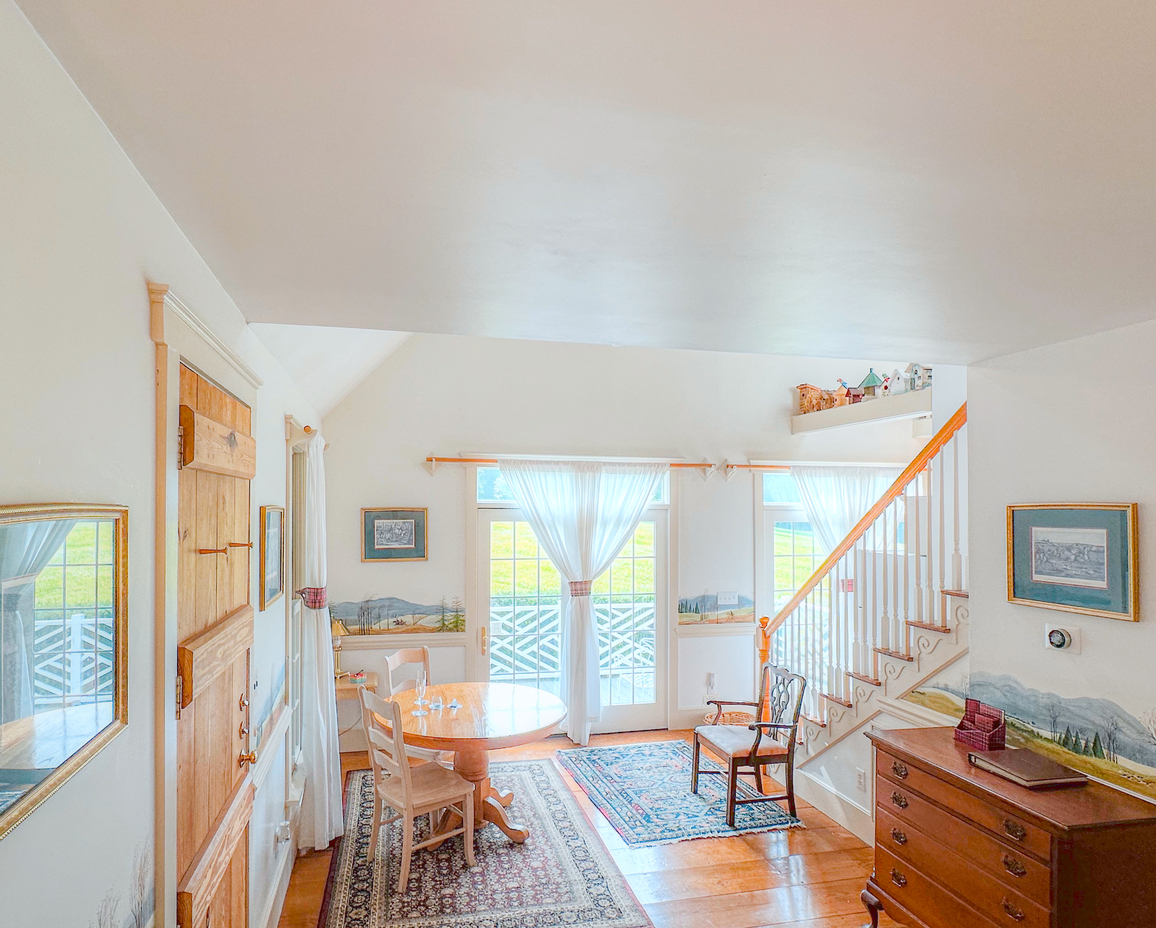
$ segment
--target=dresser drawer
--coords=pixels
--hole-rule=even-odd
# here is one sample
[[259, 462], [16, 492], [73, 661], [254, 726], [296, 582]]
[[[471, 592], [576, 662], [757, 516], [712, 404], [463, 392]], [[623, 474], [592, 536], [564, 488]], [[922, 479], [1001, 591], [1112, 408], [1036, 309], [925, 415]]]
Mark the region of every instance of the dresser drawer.
[[940, 887], [914, 867], [892, 854], [883, 847], [876, 846], [874, 883], [885, 893], [931, 928], [993, 928], [993, 923], [977, 914], [974, 910]]
[[877, 799], [879, 804], [903, 818], [909, 818], [904, 813], [903, 802], [910, 802], [912, 791], [996, 834], [1011, 847], [1019, 848], [1045, 862], [1051, 862], [1051, 837], [1049, 833], [1010, 813], [1006, 812], [915, 767], [908, 765], [899, 758], [880, 750], [877, 754]]
[[[991, 873], [1009, 888], [1046, 908], [1051, 905], [1051, 869], [1010, 844], [1003, 842], [912, 793], [907, 793], [908, 805], [905, 810], [894, 805], [889, 797], [893, 789], [888, 787], [880, 797], [876, 819], [877, 840], [881, 843], [890, 838], [891, 824], [881, 831], [879, 815], [894, 816], [901, 832], [907, 827], [906, 822], [914, 823], [921, 831], [948, 846], [965, 858]], [[887, 782], [880, 778], [879, 785]]]
[[1002, 881], [918, 829], [904, 823], [881, 808], [876, 810], [876, 844], [906, 863], [915, 867], [939, 886], [953, 893], [998, 924], [1021, 925], [1025, 928], [1050, 928], [1050, 911], [1007, 888]]

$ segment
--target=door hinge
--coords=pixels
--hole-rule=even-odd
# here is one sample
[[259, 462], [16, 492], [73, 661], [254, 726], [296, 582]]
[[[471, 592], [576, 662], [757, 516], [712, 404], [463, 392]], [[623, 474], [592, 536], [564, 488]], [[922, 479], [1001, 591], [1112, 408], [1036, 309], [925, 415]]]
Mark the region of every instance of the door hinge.
[[177, 435], [177, 447], [178, 455], [177, 466], [178, 470], [183, 469], [184, 445], [185, 440], [184, 427], [179, 425], [178, 424]]
[[175, 715], [177, 720], [180, 720], [183, 700], [184, 680], [182, 675], [178, 673], [175, 680], [176, 708]]

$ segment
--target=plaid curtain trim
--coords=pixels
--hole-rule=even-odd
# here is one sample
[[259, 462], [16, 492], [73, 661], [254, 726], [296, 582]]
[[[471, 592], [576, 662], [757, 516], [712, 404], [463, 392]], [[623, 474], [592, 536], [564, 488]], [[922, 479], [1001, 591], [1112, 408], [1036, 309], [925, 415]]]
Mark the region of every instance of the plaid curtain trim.
[[586, 580], [584, 581], [575, 581], [569, 583], [569, 592], [571, 597], [591, 596], [592, 581]]
[[315, 588], [306, 587], [298, 591], [303, 600], [305, 607], [310, 609], [317, 610], [325, 608], [327, 600], [327, 590], [325, 587]]

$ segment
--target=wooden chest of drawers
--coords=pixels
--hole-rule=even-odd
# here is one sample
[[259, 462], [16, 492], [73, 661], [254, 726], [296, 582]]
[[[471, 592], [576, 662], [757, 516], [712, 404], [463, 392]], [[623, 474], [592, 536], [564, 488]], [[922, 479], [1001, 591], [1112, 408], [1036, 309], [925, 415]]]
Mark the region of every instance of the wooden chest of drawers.
[[1061, 790], [1030, 791], [969, 765], [967, 748], [954, 742], [951, 728], [874, 731], [867, 735], [876, 746], [875, 867], [862, 898], [876, 927], [880, 910], [913, 928], [990, 928], [1019, 925], [1031, 928], [1156, 928], [1156, 806], [1099, 784]]

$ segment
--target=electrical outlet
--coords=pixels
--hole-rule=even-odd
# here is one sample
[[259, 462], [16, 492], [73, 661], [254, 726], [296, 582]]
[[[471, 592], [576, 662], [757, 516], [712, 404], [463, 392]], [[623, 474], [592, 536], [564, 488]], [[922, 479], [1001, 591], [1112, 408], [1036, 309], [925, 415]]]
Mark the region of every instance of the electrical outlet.
[[712, 672], [707, 674], [706, 683], [707, 681], [707, 689], [708, 693], [712, 693], [715, 691], [716, 683], [716, 674]]
[[856, 786], [858, 791], [866, 793], [867, 789], [867, 778], [865, 770], [861, 768], [856, 768]]

